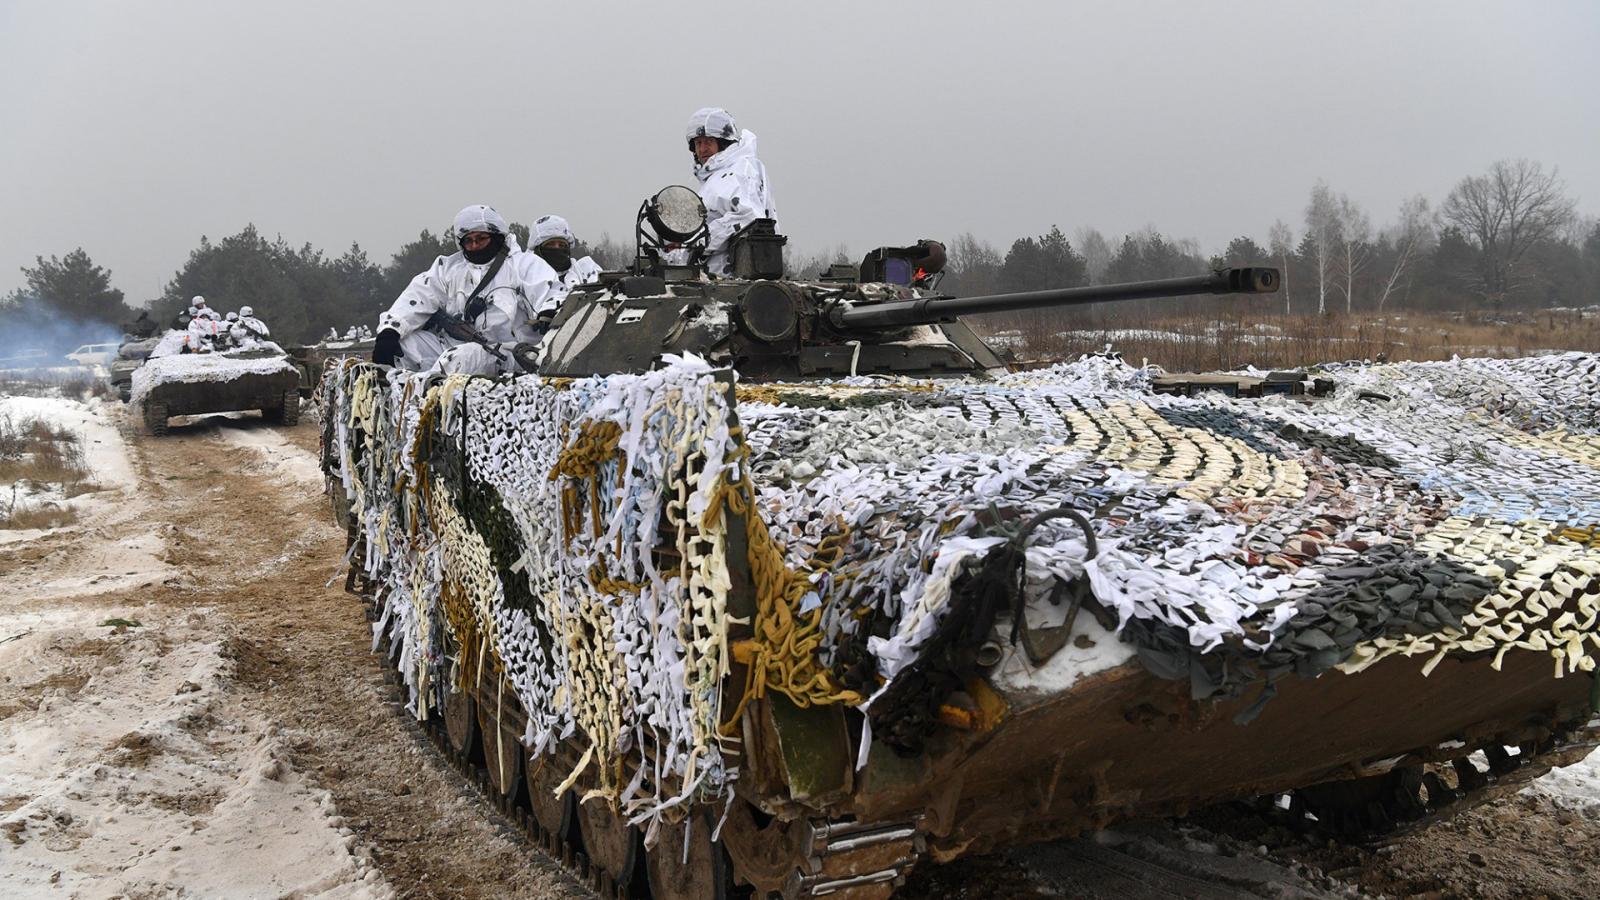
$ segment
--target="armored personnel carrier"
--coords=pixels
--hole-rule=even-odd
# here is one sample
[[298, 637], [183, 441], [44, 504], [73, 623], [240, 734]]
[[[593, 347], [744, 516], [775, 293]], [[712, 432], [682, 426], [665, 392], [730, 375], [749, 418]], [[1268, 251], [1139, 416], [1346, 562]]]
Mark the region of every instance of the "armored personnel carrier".
[[284, 348], [290, 360], [299, 374], [299, 392], [302, 398], [309, 398], [321, 380], [328, 361], [351, 356], [366, 358], [371, 355], [375, 342], [369, 337], [341, 337], [325, 339], [311, 345], [291, 345]]
[[117, 356], [108, 366], [110, 384], [117, 392], [120, 399], [125, 403], [131, 399], [133, 373], [142, 366], [161, 341], [160, 337], [130, 338], [122, 343], [118, 349]]
[[[1254, 398], [1201, 389], [1158, 393], [1150, 373], [1104, 357], [1011, 374], [958, 316], [991, 310], [1277, 288], [1274, 269], [1235, 269], [1187, 279], [958, 300], [930, 291], [930, 246], [875, 250], [857, 271], [810, 283], [780, 279], [781, 237], [757, 225], [734, 247], [734, 278], [703, 272], [703, 213], [691, 191], [668, 189], [641, 208], [637, 265], [572, 293], [545, 338], [537, 375], [431, 378], [348, 360], [329, 372], [322, 394], [324, 466], [352, 545], [350, 585], [370, 599], [376, 634], [417, 719], [430, 723], [455, 757], [480, 767], [490, 794], [526, 813], [556, 856], [585, 859], [606, 892], [661, 897], [887, 897], [915, 865], [1230, 800], [1269, 797], [1290, 814], [1356, 833], [1423, 821], [1585, 755], [1595, 744], [1595, 649], [1600, 646], [1600, 425], [1594, 357], [1336, 368], [1319, 391], [1257, 390]], [[1520, 389], [1564, 365], [1561, 397]]]
[[266, 341], [250, 348], [201, 353], [180, 353], [182, 333], [170, 332], [130, 376], [129, 402], [138, 408], [148, 431], [156, 436], [167, 434], [170, 417], [260, 409], [264, 418], [280, 424], [295, 425], [298, 421], [300, 404], [298, 371], [278, 345]]

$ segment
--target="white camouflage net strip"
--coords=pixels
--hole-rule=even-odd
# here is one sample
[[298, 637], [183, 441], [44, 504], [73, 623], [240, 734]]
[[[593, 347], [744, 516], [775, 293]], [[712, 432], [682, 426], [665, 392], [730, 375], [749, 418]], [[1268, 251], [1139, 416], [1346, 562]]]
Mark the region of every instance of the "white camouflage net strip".
[[1421, 656], [1429, 668], [1449, 650], [1548, 653], [1557, 675], [1595, 668], [1600, 481], [1595, 357], [1574, 353], [1541, 359], [1339, 368], [1332, 398], [1154, 395], [1144, 372], [1099, 357], [991, 381], [860, 378], [740, 387], [737, 435], [722, 385], [692, 357], [645, 375], [569, 380], [452, 381], [423, 392], [420, 377], [397, 374], [380, 390], [369, 366], [338, 374], [328, 402], [341, 413], [332, 445], [368, 549], [360, 565], [380, 586], [419, 716], [442, 661], [441, 578], [458, 584], [509, 685], [530, 716], [525, 741], [538, 752], [580, 740], [591, 784], [641, 822], [684, 800], [725, 792], [730, 778], [717, 736], [728, 663], [729, 564], [721, 492], [736, 474], [749, 475], [753, 506], [788, 570], [806, 579], [791, 611], [818, 634], [814, 657], [844, 697], [878, 695], [910, 668], [951, 607], [956, 580], [1029, 516], [1068, 506], [1091, 519], [1100, 552], [1088, 562], [1084, 534], [1068, 519], [1045, 521], [1026, 545], [1026, 605], [1032, 615], [1057, 582], [1087, 578], [1097, 614], [1158, 674], [1191, 680], [1197, 697], [1234, 695], [1262, 678], [1359, 670], [1391, 655]]

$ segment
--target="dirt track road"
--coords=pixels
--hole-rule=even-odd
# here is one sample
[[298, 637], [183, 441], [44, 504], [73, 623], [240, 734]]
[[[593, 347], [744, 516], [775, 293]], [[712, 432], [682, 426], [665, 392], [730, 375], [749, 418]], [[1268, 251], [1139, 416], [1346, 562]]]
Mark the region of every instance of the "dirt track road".
[[[569, 878], [492, 825], [465, 786], [405, 725], [403, 711], [386, 702], [369, 630], [354, 599], [326, 583], [341, 561], [342, 537], [327, 513], [315, 464], [316, 425], [274, 430], [256, 418], [179, 420], [165, 440], [124, 432], [140, 483], [107, 517], [0, 549], [0, 638], [21, 634], [0, 650], [0, 727], [0, 817], [0, 879], [30, 894], [67, 886], [80, 896], [146, 896], [287, 895], [559, 898], [585, 895]], [[77, 713], [88, 722], [113, 708], [158, 710], [105, 727], [44, 733]], [[253, 781], [266, 780], [287, 797], [282, 810], [269, 810]], [[19, 777], [3, 768], [32, 752], [42, 758]], [[173, 701], [204, 698], [197, 708], [162, 713]], [[100, 626], [120, 618], [138, 626]], [[130, 546], [151, 551], [134, 560]]]
[[[327, 582], [341, 563], [342, 536], [330, 522], [315, 465], [316, 424], [276, 430], [255, 417], [176, 421], [170, 438], [154, 439], [123, 429], [139, 483], [98, 516], [66, 530], [0, 545], [0, 878], [7, 896], [585, 897], [588, 893], [515, 836], [493, 825], [488, 810], [412, 730], [388, 696], [358, 602]], [[982, 898], [1101, 896], [1594, 896], [1596, 821], [1527, 797], [1494, 805], [1380, 851], [1307, 844], [1247, 821], [1210, 821], [1231, 838], [1192, 825], [1151, 826], [1083, 842], [1064, 842], [920, 871], [903, 895]]]

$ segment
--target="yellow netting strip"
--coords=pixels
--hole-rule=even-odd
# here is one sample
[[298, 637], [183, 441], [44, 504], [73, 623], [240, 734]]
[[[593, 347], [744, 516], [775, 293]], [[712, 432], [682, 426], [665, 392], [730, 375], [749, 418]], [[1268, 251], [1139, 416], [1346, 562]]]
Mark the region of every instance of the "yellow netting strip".
[[[816, 652], [823, 639], [820, 629], [821, 608], [799, 614], [798, 605], [811, 586], [806, 574], [789, 568], [756, 508], [749, 479], [730, 481], [725, 473], [701, 522], [704, 528], [719, 526], [726, 511], [745, 518], [750, 570], [757, 598], [752, 640], [734, 646], [734, 659], [748, 666], [745, 686], [738, 706], [720, 727], [725, 736], [735, 729], [747, 704], [771, 691], [779, 692], [801, 707], [833, 703], [859, 704], [864, 699], [858, 692], [840, 687], [832, 672], [820, 665]], [[741, 464], [751, 451], [740, 439], [728, 462]], [[843, 538], [826, 545], [826, 554], [836, 560]], [[739, 429], [731, 430], [736, 441], [742, 436]]]

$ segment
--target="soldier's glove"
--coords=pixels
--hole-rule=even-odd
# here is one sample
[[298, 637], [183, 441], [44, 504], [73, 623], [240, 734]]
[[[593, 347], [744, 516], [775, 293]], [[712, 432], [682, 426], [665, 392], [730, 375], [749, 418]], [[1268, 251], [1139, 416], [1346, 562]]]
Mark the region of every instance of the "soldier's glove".
[[390, 329], [383, 329], [377, 334], [372, 352], [372, 362], [387, 366], [394, 366], [403, 356], [400, 346], [400, 337], [397, 331]]

